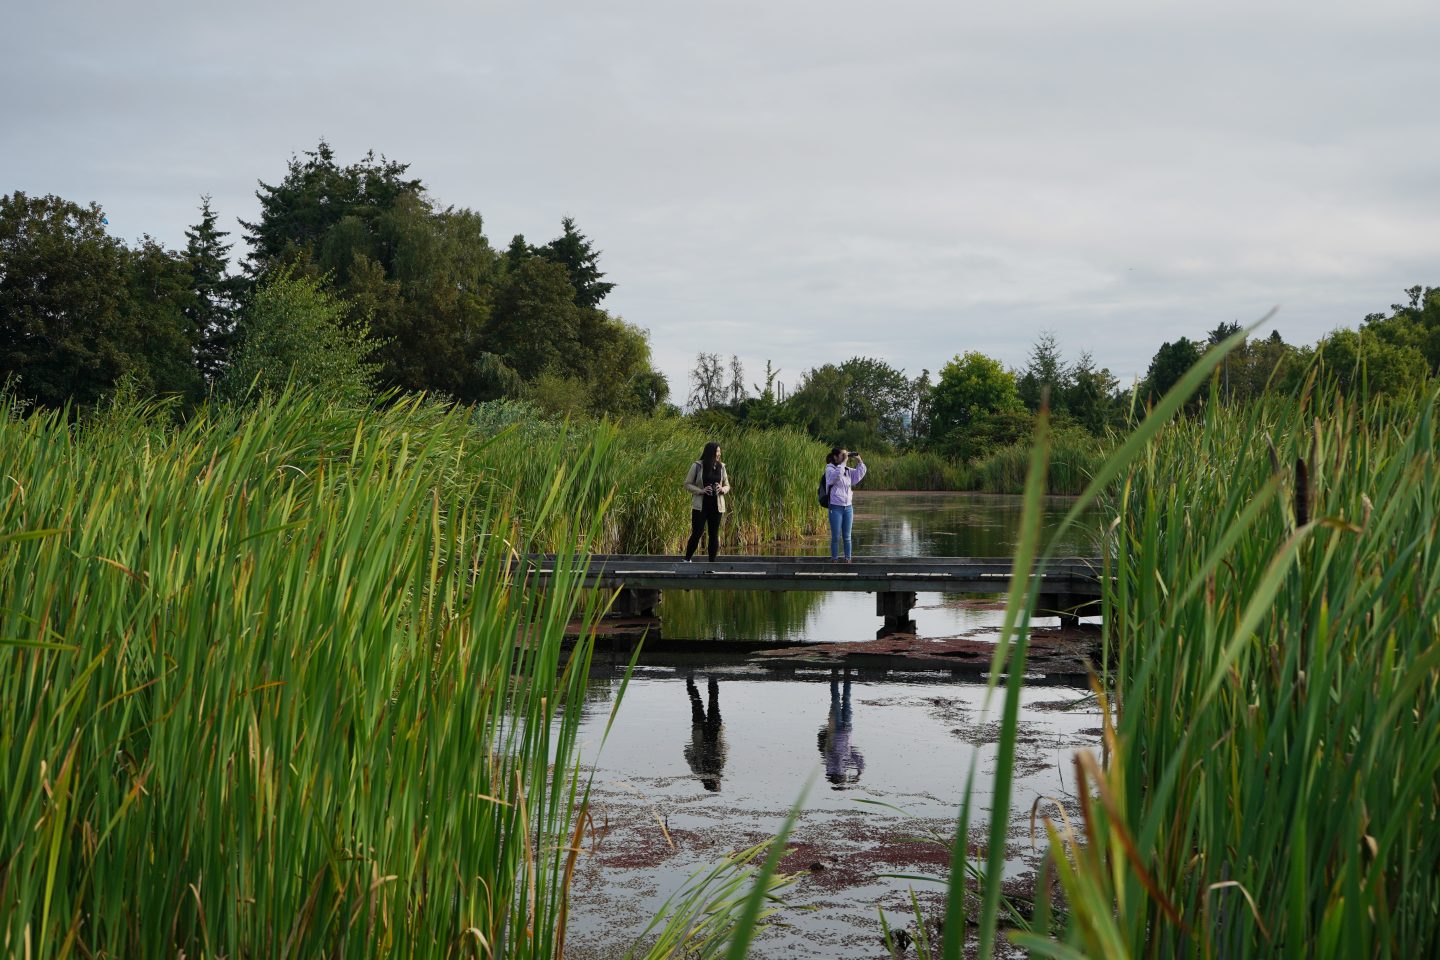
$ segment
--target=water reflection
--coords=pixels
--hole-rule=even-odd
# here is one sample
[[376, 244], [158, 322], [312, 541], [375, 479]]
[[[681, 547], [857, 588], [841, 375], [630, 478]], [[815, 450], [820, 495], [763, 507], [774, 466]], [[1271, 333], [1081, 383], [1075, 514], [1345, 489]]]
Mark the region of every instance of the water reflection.
[[664, 635], [674, 637], [757, 640], [786, 640], [802, 632], [816, 610], [824, 604], [826, 594], [804, 591], [791, 592], [676, 590], [665, 592], [661, 607]]
[[712, 677], [707, 681], [708, 707], [703, 704], [693, 677], [686, 677], [686, 687], [690, 702], [692, 719], [691, 740], [684, 748], [684, 756], [691, 770], [707, 791], [719, 792], [728, 749], [723, 733], [723, 723], [718, 702], [718, 682]]
[[836, 671], [832, 670], [830, 680], [830, 707], [827, 722], [820, 727], [817, 740], [819, 750], [824, 760], [826, 777], [834, 790], [845, 790], [857, 783], [866, 766], [863, 756], [851, 742], [853, 711], [852, 713], [850, 671], [846, 669], [843, 679], [843, 691]]

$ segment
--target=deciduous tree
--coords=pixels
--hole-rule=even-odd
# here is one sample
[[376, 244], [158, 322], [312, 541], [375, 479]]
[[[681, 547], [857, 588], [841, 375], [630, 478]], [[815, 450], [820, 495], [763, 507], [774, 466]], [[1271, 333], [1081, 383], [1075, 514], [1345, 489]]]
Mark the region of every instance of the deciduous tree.
[[940, 446], [953, 445], [958, 435], [978, 422], [993, 415], [1018, 409], [1022, 406], [1013, 375], [997, 360], [977, 351], [969, 351], [954, 358], [943, 367], [932, 396], [930, 433], [932, 443]]

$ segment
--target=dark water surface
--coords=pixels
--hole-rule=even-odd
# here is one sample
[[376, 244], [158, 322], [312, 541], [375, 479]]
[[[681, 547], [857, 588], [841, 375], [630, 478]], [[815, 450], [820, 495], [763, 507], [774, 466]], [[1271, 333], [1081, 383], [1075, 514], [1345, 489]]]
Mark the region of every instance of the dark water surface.
[[[989, 695], [982, 681], [927, 670], [841, 669], [764, 661], [706, 645], [706, 639], [840, 641], [873, 638], [878, 621], [870, 594], [696, 593], [668, 593], [662, 603], [665, 637], [696, 637], [693, 649], [643, 659], [605, 736], [625, 668], [624, 655], [598, 653], [580, 734], [585, 764], [594, 766], [590, 829], [576, 872], [567, 957], [617, 957], [672, 892], [727, 853], [771, 837], [800, 793], [810, 786], [785, 868], [803, 875], [786, 897], [796, 907], [762, 935], [752, 957], [883, 957], [878, 910], [897, 927], [911, 926], [910, 890], [937, 912], [942, 884], [893, 878], [893, 873], [944, 878], [949, 864], [942, 846], [915, 839], [930, 834], [948, 840], [972, 768], [978, 829], [986, 823], [1004, 691]], [[1020, 510], [1017, 498], [940, 494], [887, 494], [857, 496], [855, 554], [917, 556], [1004, 556], [1013, 549]], [[1030, 846], [1029, 817], [1032, 803], [1059, 804], [1076, 818], [1070, 762], [1074, 749], [1098, 745], [1100, 718], [1087, 690], [1039, 683], [1023, 690], [1007, 877], [1022, 891], [1037, 859]], [[945, 636], [994, 630], [1001, 614], [939, 595], [922, 595], [914, 616], [922, 636]], [[1067, 541], [1066, 555], [1094, 554], [1088, 539], [1099, 524], [1094, 516]], [[1047, 523], [1055, 525], [1070, 504], [1058, 500], [1047, 509]], [[828, 542], [789, 547], [783, 551], [828, 554]]]

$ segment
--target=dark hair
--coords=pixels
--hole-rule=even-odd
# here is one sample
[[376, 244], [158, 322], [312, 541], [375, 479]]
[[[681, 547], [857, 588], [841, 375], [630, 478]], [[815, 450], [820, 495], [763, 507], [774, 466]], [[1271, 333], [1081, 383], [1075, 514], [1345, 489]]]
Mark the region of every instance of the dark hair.
[[702, 463], [714, 464], [718, 458], [717, 453], [720, 447], [718, 442], [712, 441], [706, 443], [703, 449], [702, 455], [700, 459]]
[[838, 464], [840, 455], [843, 448], [837, 446], [838, 447], [832, 447], [826, 461], [833, 464]]

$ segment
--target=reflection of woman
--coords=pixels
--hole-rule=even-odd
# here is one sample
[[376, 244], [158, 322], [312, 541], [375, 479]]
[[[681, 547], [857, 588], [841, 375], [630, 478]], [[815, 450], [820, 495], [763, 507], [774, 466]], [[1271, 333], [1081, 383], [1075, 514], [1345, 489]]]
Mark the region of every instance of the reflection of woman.
[[833, 784], [832, 789], [842, 790], [857, 782], [864, 769], [864, 757], [850, 742], [852, 727], [851, 682], [847, 670], [843, 683], [843, 698], [838, 682], [833, 673], [830, 682], [830, 709], [827, 723], [820, 728], [817, 740], [819, 749], [824, 759], [827, 780]]
[[723, 724], [718, 705], [718, 685], [714, 677], [708, 680], [708, 711], [702, 704], [699, 692], [693, 679], [687, 677], [686, 682], [692, 713], [691, 743], [684, 747], [684, 756], [692, 771], [700, 780], [705, 789], [712, 792], [719, 792], [721, 778], [727, 755], [727, 746], [723, 736]]
[[719, 529], [726, 507], [724, 495], [731, 490], [725, 464], [720, 459], [720, 444], [708, 441], [704, 446], [701, 458], [692, 464], [683, 485], [692, 496], [692, 528], [685, 555], [687, 561], [691, 559], [699, 543], [702, 532], [708, 528], [708, 555], [711, 562], [717, 558]]

